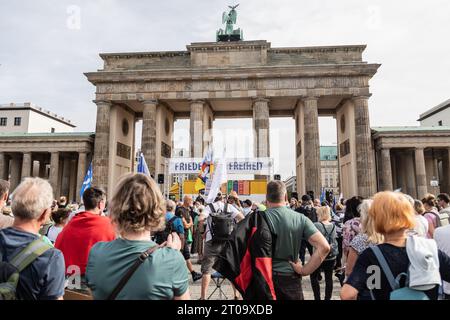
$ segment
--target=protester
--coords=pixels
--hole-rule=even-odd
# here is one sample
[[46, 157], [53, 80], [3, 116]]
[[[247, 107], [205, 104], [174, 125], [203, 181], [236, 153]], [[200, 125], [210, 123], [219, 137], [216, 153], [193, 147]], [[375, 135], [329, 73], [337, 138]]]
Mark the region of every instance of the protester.
[[364, 198], [357, 196], [347, 200], [345, 204], [344, 226], [343, 231], [343, 255], [345, 260], [347, 259], [348, 253], [350, 246], [350, 244], [353, 239], [360, 231], [360, 213], [358, 209]]
[[336, 228], [336, 238], [338, 245], [338, 255], [336, 259], [336, 260], [335, 270], [339, 270], [337, 275], [338, 277], [342, 275], [341, 271], [342, 265], [342, 259], [343, 253], [342, 249], [343, 237], [343, 229], [344, 211], [344, 207], [341, 203], [337, 203], [335, 207], [336, 212], [332, 214], [332, 222], [335, 224]]
[[299, 206], [298, 201], [295, 197], [292, 197], [290, 201], [290, 209], [295, 211], [298, 207]]
[[[437, 244], [438, 249], [440, 250], [449, 256], [450, 256], [450, 225], [446, 225], [448, 226], [443, 226], [436, 229], [434, 234], [434, 238]], [[444, 281], [443, 286], [444, 299], [446, 300], [450, 300], [450, 281]]]
[[[318, 221], [317, 218], [316, 208], [312, 205], [312, 203], [311, 199], [309, 195], [303, 195], [301, 199], [302, 199], [302, 203], [301, 204], [295, 211], [299, 213], [300, 213], [306, 217], [312, 222], [314, 223]], [[312, 245], [309, 243], [307, 239], [302, 239], [302, 240], [299, 253], [300, 259], [303, 265], [305, 264], [306, 260], [305, 261], [306, 250], [306, 248], [311, 256], [313, 252], [313, 250]]]
[[311, 285], [314, 295], [314, 300], [321, 300], [320, 292], [319, 277], [320, 274], [323, 270], [325, 277], [325, 300], [331, 300], [333, 289], [333, 270], [335, 265], [338, 252], [338, 244], [336, 238], [336, 226], [331, 221], [331, 209], [327, 206], [322, 206], [324, 207], [317, 208], [318, 222], [314, 223], [316, 227], [326, 239], [331, 248], [330, 252], [323, 262], [321, 264], [310, 276], [311, 281]]
[[[268, 223], [272, 233], [276, 238], [273, 248], [272, 261], [274, 289], [276, 294], [277, 300], [303, 300], [302, 277], [312, 274], [321, 264], [330, 251], [330, 247], [327, 241], [310, 220], [304, 215], [298, 213], [286, 207], [287, 193], [285, 184], [280, 181], [270, 181], [267, 186], [267, 192], [266, 196], [267, 206], [266, 215]], [[298, 258], [302, 239], [306, 239], [313, 247], [314, 251], [309, 261], [303, 267]]]
[[5, 215], [3, 211], [7, 201], [8, 201], [9, 191], [10, 185], [8, 181], [2, 180], [0, 178], [0, 229], [8, 228], [8, 227], [12, 226], [14, 222], [14, 218], [13, 218], [9, 216]]
[[379, 244], [383, 242], [383, 236], [376, 232], [374, 222], [368, 213], [373, 200], [367, 199], [362, 202], [359, 208], [360, 216], [361, 228], [361, 232], [354, 237], [350, 244], [349, 251], [346, 264], [345, 273], [348, 278], [352, 271], [358, 257], [363, 251], [372, 246]]
[[48, 230], [46, 235], [49, 240], [54, 244], [59, 234], [63, 229], [66, 225], [68, 223], [71, 210], [64, 208], [60, 208], [56, 211], [52, 213], [52, 220], [54, 221], [54, 225], [50, 226]]
[[58, 203], [57, 205], [59, 209], [63, 209], [66, 208], [67, 204], [67, 198], [65, 196], [61, 196], [59, 199]]
[[183, 241], [182, 253], [186, 262], [187, 267], [191, 275], [194, 282], [195, 282], [202, 278], [202, 274], [195, 271], [192, 264], [190, 254], [190, 250], [189, 246], [192, 242], [192, 235], [193, 219], [191, 214], [193, 202], [192, 197], [186, 194], [183, 199], [183, 204], [176, 209], [176, 215], [181, 218], [184, 226], [184, 237]]
[[233, 190], [234, 191], [231, 191], [228, 197], [228, 203], [234, 207], [241, 213], [243, 213], [243, 209], [238, 196], [237, 192]]
[[316, 208], [316, 209], [322, 206], [321, 203], [320, 199], [314, 199], [313, 204], [314, 208]]
[[427, 219], [423, 217], [424, 212], [425, 214], [425, 209], [422, 202], [421, 201], [416, 199], [415, 201], [414, 199], [415, 218], [416, 222], [414, 229], [414, 230], [418, 236], [422, 237], [426, 237], [428, 236], [428, 232], [429, 224]]
[[[152, 230], [161, 230], [164, 226], [165, 215], [164, 200], [158, 186], [152, 179], [143, 174], [128, 174], [118, 183], [110, 204], [110, 216], [120, 237], [112, 242], [100, 242], [94, 245], [90, 251], [86, 275], [88, 285], [92, 292], [94, 299], [101, 300], [111, 299], [124, 300], [167, 300], [171, 299], [180, 300], [190, 299], [188, 274], [185, 262], [181, 253], [181, 242], [176, 232], [169, 235], [167, 247], [159, 248], [157, 244], [150, 240]], [[136, 261], [142, 257], [142, 253], [146, 252], [152, 248], [153, 252], [143, 258], [143, 262], [127, 280], [124, 285], [116, 289], [118, 285]], [[112, 293], [116, 293], [115, 298]]]
[[[39, 178], [25, 178], [21, 184], [16, 188], [12, 196], [12, 208], [15, 217], [13, 226], [0, 231], [0, 251], [3, 261], [11, 263], [15, 261], [24, 261], [27, 257], [31, 257], [29, 250], [36, 256], [26, 263], [19, 265], [19, 279], [16, 290], [16, 298], [20, 300], [55, 300], [62, 299], [64, 292], [65, 268], [63, 256], [61, 252], [42, 240], [39, 231], [42, 225], [50, 216], [53, 197], [53, 189], [47, 181]], [[0, 283], [9, 280], [2, 278], [7, 270], [0, 270]]]
[[448, 217], [448, 223], [450, 224], [450, 197], [449, 195], [445, 193], [442, 193], [437, 196], [437, 201], [440, 208], [439, 214], [442, 216], [442, 215], [446, 215]]
[[[366, 250], [359, 256], [351, 274], [341, 292], [341, 299], [346, 300], [364, 299], [371, 295], [376, 300], [389, 300], [393, 290], [377, 257], [373, 248], [378, 248], [385, 259], [394, 278], [404, 272], [409, 278], [409, 286], [423, 291], [429, 299], [438, 299], [438, 289], [441, 279], [450, 281], [450, 257], [438, 249], [434, 241], [418, 237], [407, 237], [407, 231], [415, 226], [414, 208], [404, 195], [398, 192], [380, 192], [374, 196], [369, 212], [369, 216], [373, 221], [376, 231], [384, 236], [384, 243]], [[369, 289], [373, 282], [368, 277], [373, 277], [374, 266], [382, 275], [374, 288]]]
[[198, 214], [195, 216], [194, 221], [193, 229], [194, 229], [193, 241], [191, 247], [191, 254], [197, 254], [198, 258], [197, 263], [201, 263], [203, 256], [203, 246], [204, 244], [203, 237], [205, 230], [204, 221], [200, 218], [204, 215], [203, 214], [205, 208], [203, 205], [199, 205], [197, 211], [198, 209]]
[[[224, 203], [222, 195], [219, 193], [216, 197], [214, 203], [206, 205], [202, 219], [206, 225], [205, 234], [205, 240], [202, 264], [201, 265], [201, 271], [203, 276], [201, 288], [201, 300], [206, 299], [207, 291], [210, 281], [214, 263], [217, 261], [218, 256], [224, 247], [225, 243], [222, 239], [218, 239], [211, 229], [212, 216], [218, 214], [229, 214], [230, 218], [235, 220], [238, 222], [244, 218], [243, 214], [232, 205]], [[237, 297], [237, 291], [233, 288], [235, 291], [235, 300]]]
[[438, 227], [438, 211], [436, 207], [436, 200], [435, 196], [431, 194], [427, 194], [422, 200], [425, 209], [425, 213], [422, 215], [427, 219], [428, 223], [428, 229], [427, 238], [432, 239], [434, 234], [434, 230]]
[[243, 209], [243, 213], [245, 217], [250, 214], [257, 209], [253, 209], [253, 202], [251, 200], [247, 199], [243, 202], [242, 209]]
[[105, 207], [106, 195], [103, 190], [95, 187], [92, 187], [85, 190], [82, 196], [86, 211], [79, 213], [74, 217], [70, 221], [64, 228], [58, 236], [55, 243], [55, 247], [61, 250], [63, 253], [67, 269], [66, 273], [69, 277], [73, 272], [73, 268], [78, 269], [81, 276], [81, 288], [74, 288], [83, 293], [88, 292], [84, 277], [90, 249], [98, 242], [105, 241], [113, 241], [116, 237], [116, 233], [109, 218], [101, 215]]
[[154, 241], [158, 244], [162, 244], [167, 241], [168, 235], [175, 231], [182, 240], [182, 246], [184, 239], [184, 227], [182, 221], [182, 219], [174, 214], [175, 210], [175, 202], [171, 200], [167, 200], [166, 203], [165, 226], [164, 230], [160, 230], [153, 233], [154, 237]]

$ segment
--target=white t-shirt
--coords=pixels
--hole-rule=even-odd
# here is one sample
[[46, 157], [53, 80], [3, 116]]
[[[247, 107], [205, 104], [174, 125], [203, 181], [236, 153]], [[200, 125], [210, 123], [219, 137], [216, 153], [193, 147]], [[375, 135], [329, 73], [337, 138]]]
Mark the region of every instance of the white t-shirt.
[[[440, 250], [450, 256], [450, 225], [440, 227], [435, 230], [434, 234], [434, 238], [437, 244], [439, 250]], [[444, 285], [443, 288], [444, 292], [448, 295], [450, 295], [450, 283], [444, 281]]]
[[57, 238], [59, 234], [63, 229], [63, 227], [58, 227], [53, 225], [53, 226], [50, 227], [48, 231], [47, 238], [54, 243], [55, 243]]
[[[209, 229], [208, 218], [211, 213], [211, 209], [209, 205], [206, 205], [205, 208], [202, 213], [205, 217], [206, 229], [205, 227], [206, 237], [205, 241], [207, 242], [211, 240], [212, 238], [211, 233]], [[235, 220], [236, 216], [241, 212], [234, 207], [234, 206], [229, 204], [227, 210], [231, 213], [231, 217]], [[218, 202], [213, 203], [216, 212], [221, 211], [223, 211], [225, 206], [224, 202], [220, 201]]]
[[429, 224], [427, 219], [421, 215], [417, 215], [416, 213], [415, 217], [416, 221], [416, 225], [414, 229], [416, 232], [418, 236], [426, 238], [428, 233]]

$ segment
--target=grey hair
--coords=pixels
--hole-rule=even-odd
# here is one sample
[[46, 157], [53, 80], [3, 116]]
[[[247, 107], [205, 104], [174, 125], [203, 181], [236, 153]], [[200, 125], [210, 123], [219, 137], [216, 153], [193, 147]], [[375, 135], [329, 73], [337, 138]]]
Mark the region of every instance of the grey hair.
[[50, 183], [46, 180], [39, 178], [25, 178], [21, 184], [17, 187], [12, 195], [12, 203], [11, 208], [13, 215], [25, 220], [34, 220], [39, 218], [42, 214], [44, 210], [51, 208], [53, 201], [53, 191]]
[[176, 206], [175, 202], [172, 200], [167, 200], [166, 203], [166, 210], [169, 212], [171, 212], [175, 210]]

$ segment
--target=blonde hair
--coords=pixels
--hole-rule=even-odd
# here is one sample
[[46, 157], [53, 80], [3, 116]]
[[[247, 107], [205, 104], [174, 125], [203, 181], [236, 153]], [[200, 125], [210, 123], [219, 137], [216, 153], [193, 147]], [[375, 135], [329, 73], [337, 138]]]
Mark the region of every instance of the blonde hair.
[[373, 222], [375, 231], [383, 235], [402, 230], [413, 229], [415, 226], [415, 214], [413, 206], [411, 204], [403, 194], [398, 192], [396, 193], [388, 191], [378, 193], [373, 197], [373, 202], [369, 210], [369, 215]]
[[319, 221], [330, 221], [331, 219], [331, 211], [329, 207], [328, 206], [324, 206], [316, 209], [318, 220]]
[[369, 242], [376, 244], [383, 243], [384, 239], [383, 235], [377, 232], [375, 229], [374, 219], [371, 218], [369, 214], [369, 210], [373, 202], [373, 199], [365, 199], [359, 207], [360, 214], [361, 228], [361, 232], [368, 236]]
[[122, 178], [116, 188], [110, 204], [110, 215], [112, 220], [116, 225], [119, 232], [130, 232], [137, 233], [147, 231], [160, 230], [163, 226], [165, 221], [164, 216], [165, 202], [159, 188], [154, 180], [143, 174], [135, 174], [131, 173]]

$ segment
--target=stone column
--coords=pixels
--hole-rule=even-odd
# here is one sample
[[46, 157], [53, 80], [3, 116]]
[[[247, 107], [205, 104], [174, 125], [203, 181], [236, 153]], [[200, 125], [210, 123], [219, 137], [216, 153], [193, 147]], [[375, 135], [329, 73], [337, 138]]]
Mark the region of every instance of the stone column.
[[108, 101], [94, 101], [97, 105], [97, 112], [96, 129], [93, 160], [93, 185], [102, 188], [107, 192], [108, 186], [109, 170], [108, 172], [110, 152], [109, 148], [110, 132], [110, 117], [111, 103]]
[[71, 164], [71, 160], [69, 155], [66, 155], [63, 160], [62, 176], [60, 189], [61, 191], [61, 196], [65, 196], [68, 200], [70, 197], [70, 184]]
[[318, 97], [308, 97], [303, 100], [304, 104], [304, 142], [305, 150], [303, 150], [305, 165], [305, 180], [306, 192], [313, 191], [316, 198], [320, 197], [321, 187], [321, 175], [320, 152], [319, 127], [318, 120]]
[[380, 191], [393, 190], [392, 171], [391, 166], [391, 162], [390, 149], [386, 148], [384, 148], [380, 150], [380, 167], [379, 169], [381, 177]]
[[22, 179], [26, 177], [30, 177], [31, 176], [32, 158], [32, 154], [28, 152], [23, 154], [22, 165], [22, 171], [21, 175]]
[[0, 179], [4, 180], [8, 180], [9, 166], [9, 160], [5, 153], [4, 152], [0, 152]]
[[367, 198], [372, 196], [376, 191], [374, 159], [372, 144], [370, 123], [369, 119], [368, 96], [359, 96], [352, 99], [354, 105], [355, 123], [356, 170], [358, 189], [358, 195]]
[[203, 122], [204, 114], [203, 116], [205, 102], [202, 100], [191, 100], [190, 103], [190, 156], [196, 158], [201, 158], [204, 156], [204, 152], [203, 148], [204, 144], [203, 138], [204, 130], [204, 120]]
[[80, 152], [78, 155], [78, 165], [77, 172], [76, 193], [76, 201], [79, 203], [81, 199], [80, 193], [81, 189], [86, 173], [87, 169], [86, 167], [87, 157], [87, 153], [85, 152]]
[[450, 194], [450, 148], [447, 148], [446, 151], [443, 161], [445, 165], [442, 166], [445, 167], [444, 172], [444, 173], [447, 183], [446, 193]]
[[69, 194], [68, 201], [75, 201], [77, 196], [76, 197], [77, 181], [77, 160], [75, 159], [71, 159], [70, 162], [70, 168], [69, 187]]
[[424, 197], [427, 192], [426, 170], [425, 164], [424, 153], [424, 149], [422, 148], [416, 148], [415, 151], [415, 160], [416, 172], [417, 194], [418, 198], [421, 199]]
[[45, 179], [47, 179], [46, 164], [46, 162], [42, 157], [39, 161], [39, 177]]
[[10, 169], [11, 173], [10, 174], [10, 192], [11, 194], [18, 185], [19, 185], [21, 177], [21, 159], [16, 155], [11, 158]]
[[[269, 104], [270, 100], [263, 98], [256, 98], [253, 102], [253, 124], [254, 156], [257, 158], [261, 158], [270, 157], [270, 141], [269, 137], [270, 127]], [[255, 175], [255, 179], [267, 179], [267, 175]]]
[[141, 145], [141, 149], [145, 159], [151, 175], [155, 178], [156, 164], [156, 134], [157, 136], [156, 127], [156, 109], [158, 104], [158, 100], [152, 99], [154, 100], [145, 100], [141, 101], [144, 106], [143, 113], [142, 141]]
[[50, 164], [50, 168], [49, 181], [53, 189], [54, 194], [55, 198], [58, 196], [58, 190], [59, 170], [59, 152], [52, 152], [51, 155]]

